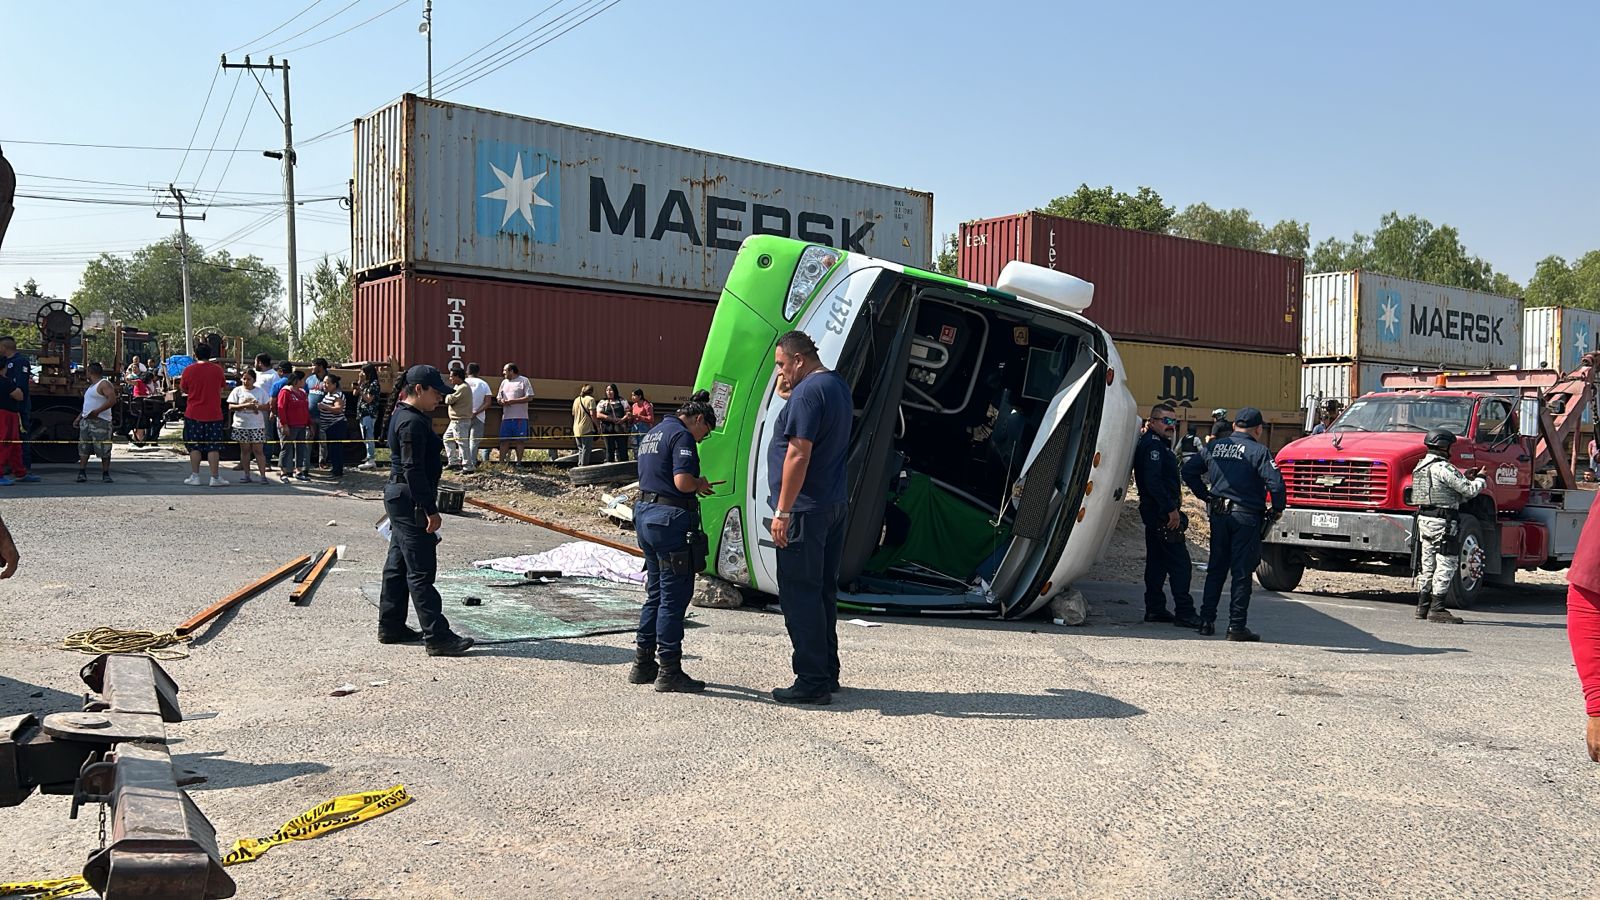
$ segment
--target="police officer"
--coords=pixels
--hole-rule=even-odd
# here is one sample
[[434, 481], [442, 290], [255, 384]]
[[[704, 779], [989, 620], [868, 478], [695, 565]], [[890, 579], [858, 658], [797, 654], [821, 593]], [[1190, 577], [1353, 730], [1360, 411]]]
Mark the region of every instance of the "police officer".
[[[1182, 627], [1195, 628], [1199, 626], [1190, 589], [1192, 567], [1184, 534], [1188, 521], [1181, 511], [1181, 489], [1179, 460], [1169, 444], [1177, 422], [1174, 406], [1159, 403], [1151, 409], [1146, 429], [1135, 449], [1134, 474], [1140, 498], [1140, 517], [1145, 529], [1145, 622], [1170, 622]], [[1176, 615], [1166, 610], [1164, 585], [1170, 579]]]
[[1233, 432], [1233, 424], [1229, 421], [1227, 409], [1217, 408], [1212, 411], [1213, 422], [1208, 443], [1227, 437]]
[[[419, 365], [410, 368], [388, 427], [387, 442], [391, 455], [390, 479], [384, 490], [384, 505], [391, 528], [391, 542], [384, 570], [379, 606], [379, 643], [424, 642], [428, 656], [461, 656], [473, 645], [473, 640], [453, 633], [442, 611], [442, 600], [436, 588], [438, 530], [441, 522], [437, 506], [438, 481], [442, 472], [443, 443], [432, 427], [431, 414], [449, 392], [440, 373], [433, 366]], [[406, 604], [408, 593], [417, 611], [421, 633], [406, 626]]]
[[[1280, 515], [1286, 503], [1284, 482], [1273, 461], [1272, 453], [1259, 442], [1263, 429], [1263, 418], [1258, 409], [1245, 407], [1235, 415], [1231, 435], [1214, 441], [1204, 452], [1190, 457], [1183, 466], [1183, 479], [1194, 494], [1209, 505], [1211, 532], [1210, 553], [1201, 609], [1199, 633], [1206, 636], [1215, 634], [1214, 623], [1224, 581], [1232, 576], [1228, 641], [1258, 641], [1260, 636], [1246, 628], [1253, 573], [1259, 561], [1263, 526]], [[1270, 491], [1272, 507], [1269, 515], [1266, 498]]]
[[1461, 624], [1463, 620], [1447, 611], [1445, 605], [1459, 565], [1460, 541], [1460, 504], [1478, 495], [1487, 485], [1476, 467], [1463, 474], [1450, 461], [1450, 449], [1457, 437], [1453, 432], [1441, 427], [1430, 431], [1423, 441], [1428, 451], [1413, 469], [1412, 499], [1419, 508], [1417, 529], [1420, 547], [1419, 596], [1416, 618], [1435, 622]]
[[684, 616], [693, 592], [695, 574], [704, 567], [704, 545], [695, 548], [693, 537], [703, 540], [698, 497], [712, 493], [712, 484], [702, 477], [696, 445], [716, 427], [715, 413], [707, 402], [690, 401], [642, 437], [637, 453], [640, 493], [634, 507], [634, 522], [638, 543], [644, 554], [646, 569], [646, 601], [642, 608], [636, 640], [636, 658], [628, 677], [632, 684], [654, 683], [657, 692], [700, 692], [706, 684], [687, 675], [681, 667]]

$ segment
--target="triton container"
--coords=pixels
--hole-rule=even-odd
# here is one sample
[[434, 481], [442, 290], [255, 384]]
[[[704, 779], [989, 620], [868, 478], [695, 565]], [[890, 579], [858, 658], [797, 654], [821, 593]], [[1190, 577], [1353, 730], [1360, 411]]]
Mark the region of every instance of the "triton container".
[[1295, 258], [1045, 215], [1035, 212], [965, 223], [960, 228], [959, 271], [962, 279], [992, 285], [1008, 262], [1018, 260], [1076, 276], [1096, 285], [1093, 320], [1116, 339], [1284, 354], [1296, 354], [1300, 340], [1299, 313], [1303, 283], [1303, 261]]
[[498, 375], [504, 363], [515, 363], [529, 377], [579, 382], [691, 386], [714, 310], [713, 304], [671, 298], [482, 279], [433, 277], [408, 273], [366, 282], [356, 287], [354, 358], [380, 360], [393, 356], [405, 365], [430, 364], [445, 372], [454, 363], [480, 362], [486, 375]]

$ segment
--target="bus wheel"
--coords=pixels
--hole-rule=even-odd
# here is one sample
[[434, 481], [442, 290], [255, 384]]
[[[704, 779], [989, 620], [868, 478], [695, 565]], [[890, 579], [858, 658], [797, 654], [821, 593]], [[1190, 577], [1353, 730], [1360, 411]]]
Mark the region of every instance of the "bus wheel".
[[1305, 565], [1288, 547], [1274, 544], [1267, 544], [1262, 547], [1261, 557], [1257, 570], [1257, 577], [1263, 588], [1274, 591], [1287, 592], [1295, 589], [1303, 577]]

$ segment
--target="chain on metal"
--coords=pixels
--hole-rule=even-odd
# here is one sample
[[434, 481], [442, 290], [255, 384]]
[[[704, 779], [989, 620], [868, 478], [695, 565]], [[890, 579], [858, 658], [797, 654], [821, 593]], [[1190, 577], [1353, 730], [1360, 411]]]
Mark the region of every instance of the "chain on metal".
[[98, 839], [100, 851], [104, 851], [107, 845], [107, 820], [108, 816], [107, 809], [108, 804], [104, 802], [99, 804], [98, 828]]

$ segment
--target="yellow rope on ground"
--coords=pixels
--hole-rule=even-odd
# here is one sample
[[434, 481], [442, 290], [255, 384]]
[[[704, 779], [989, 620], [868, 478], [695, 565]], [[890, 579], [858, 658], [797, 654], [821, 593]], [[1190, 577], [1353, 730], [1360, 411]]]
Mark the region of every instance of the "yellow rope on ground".
[[144, 652], [159, 660], [169, 660], [187, 658], [190, 654], [185, 646], [192, 638], [188, 636], [181, 637], [172, 632], [159, 633], [139, 630], [121, 630], [103, 626], [70, 635], [63, 639], [62, 649], [95, 655], [107, 653], [133, 653]]

